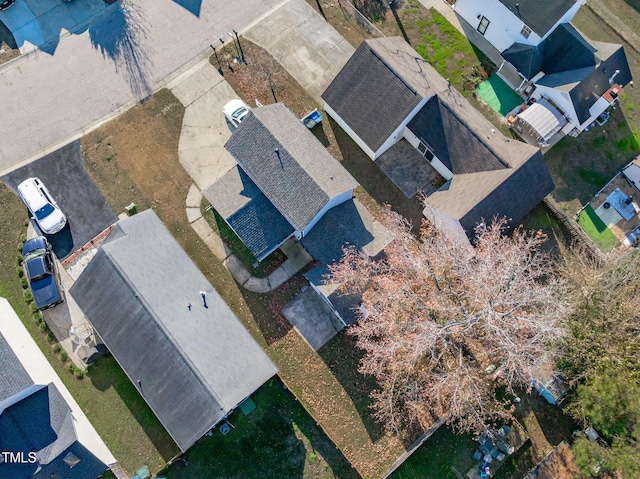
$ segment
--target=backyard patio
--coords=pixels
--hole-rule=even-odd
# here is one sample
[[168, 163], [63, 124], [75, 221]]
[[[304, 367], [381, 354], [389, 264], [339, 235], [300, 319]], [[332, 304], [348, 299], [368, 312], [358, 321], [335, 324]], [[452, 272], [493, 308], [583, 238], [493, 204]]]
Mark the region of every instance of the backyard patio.
[[601, 190], [591, 200], [579, 213], [577, 219], [578, 223], [603, 252], [608, 252], [614, 249], [621, 243], [627, 246], [632, 246], [640, 235], [640, 190], [630, 184], [628, 177], [623, 173], [619, 173]]

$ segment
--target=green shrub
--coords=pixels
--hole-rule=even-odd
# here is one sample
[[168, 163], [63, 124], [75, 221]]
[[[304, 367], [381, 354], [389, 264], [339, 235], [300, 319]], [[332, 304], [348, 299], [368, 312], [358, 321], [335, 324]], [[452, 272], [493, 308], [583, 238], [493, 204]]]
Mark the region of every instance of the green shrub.
[[54, 343], [56, 340], [56, 338], [53, 332], [49, 331], [47, 334], [47, 339], [49, 343]]
[[16, 264], [17, 266], [21, 266], [23, 263], [23, 258], [21, 254], [18, 254], [16, 257]]
[[74, 374], [77, 379], [82, 379], [84, 375], [84, 374], [83, 370], [79, 368], [75, 368], [74, 373]]
[[63, 349], [60, 353], [60, 360], [61, 358], [62, 362], [66, 362], [68, 359], [68, 355], [66, 351], [64, 350]]
[[25, 289], [23, 292], [23, 294], [24, 298], [27, 303], [31, 303], [33, 300], [33, 295], [31, 291], [29, 289]]
[[35, 313], [33, 313], [33, 318], [38, 324], [42, 322], [43, 318], [41, 313], [39, 311]]
[[22, 288], [26, 290], [28, 287], [28, 283], [27, 278], [23, 276], [21, 279], [21, 282]]
[[38, 308], [34, 301], [31, 304], [30, 302], [30, 307], [32, 314], [37, 312], [38, 310]]
[[23, 278], [24, 276], [24, 271], [23, 267], [19, 266], [16, 267], [16, 272], [19, 278]]
[[39, 325], [40, 330], [44, 332], [46, 332], [48, 330], [48, 326], [47, 326], [46, 322], [42, 321]]
[[59, 353], [60, 352], [62, 348], [60, 344], [61, 343], [54, 343], [52, 347], [54, 352], [57, 353]]
[[[24, 233], [20, 235], [20, 243], [23, 244], [26, 242], [26, 236]], [[27, 223], [26, 226], [28, 226], [28, 221], [25, 223]]]

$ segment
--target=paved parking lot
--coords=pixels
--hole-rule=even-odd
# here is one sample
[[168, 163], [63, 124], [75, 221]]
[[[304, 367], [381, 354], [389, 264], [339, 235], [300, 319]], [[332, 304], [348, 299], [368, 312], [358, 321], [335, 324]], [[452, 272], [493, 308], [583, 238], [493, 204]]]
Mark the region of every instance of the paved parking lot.
[[84, 170], [82, 163], [82, 155], [79, 141], [75, 141], [44, 157], [4, 176], [0, 179], [14, 191], [21, 182], [27, 178], [37, 176], [43, 181], [68, 219], [67, 226], [60, 232], [54, 235], [47, 235], [57, 257], [61, 260], [88, 242], [109, 226], [117, 221], [117, 216], [106, 202], [101, 194]]

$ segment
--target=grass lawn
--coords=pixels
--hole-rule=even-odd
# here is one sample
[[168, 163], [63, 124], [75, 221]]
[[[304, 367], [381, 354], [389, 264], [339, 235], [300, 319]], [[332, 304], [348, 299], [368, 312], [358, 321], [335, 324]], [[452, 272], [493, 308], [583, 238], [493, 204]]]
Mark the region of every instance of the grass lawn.
[[[255, 294], [239, 288], [228, 272], [189, 226], [184, 204], [192, 181], [179, 163], [177, 147], [184, 108], [168, 90], [161, 90], [145, 103], [137, 106], [83, 138], [84, 163], [88, 173], [117, 212], [133, 200], [143, 206], [152, 206], [166, 226], [280, 369], [280, 376], [328, 435], [318, 433], [313, 442], [305, 443], [308, 457], [315, 454], [329, 465], [329, 470], [320, 471], [306, 467], [299, 477], [310, 478], [333, 477], [334, 472], [344, 478], [359, 477], [358, 473], [346, 466], [346, 461], [325, 456], [324, 451], [332, 451], [332, 440], [362, 475], [378, 476], [403, 450], [401, 444], [386, 436], [370, 436], [363, 417], [369, 417], [369, 411], [358, 409], [348, 391], [318, 354], [313, 351], [281, 315], [280, 310], [300, 289], [306, 282], [300, 274], [270, 295]], [[287, 467], [287, 457], [279, 457], [273, 461]], [[290, 477], [287, 472], [273, 471], [273, 477]], [[233, 454], [233, 451], [218, 450], [215, 455]], [[250, 459], [243, 462], [246, 468], [253, 467]], [[236, 477], [252, 477], [250, 473], [239, 473]], [[354, 363], [347, 366], [355, 370], [358, 365]]]
[[286, 390], [278, 379], [274, 378], [251, 396], [257, 407], [247, 417], [239, 408], [230, 415], [229, 422], [233, 427], [225, 437], [216, 429], [211, 436], [203, 438], [185, 454], [186, 463], [177, 462], [160, 472], [164, 476], [174, 479], [226, 477], [251, 478], [268, 478], [272, 477], [293, 478], [305, 477], [328, 478], [354, 477], [352, 469], [341, 453], [330, 442], [326, 441], [321, 430], [291, 393]]
[[588, 205], [579, 213], [577, 220], [578, 223], [589, 237], [591, 238], [601, 251], [606, 252], [612, 251], [620, 242], [611, 231], [598, 216], [590, 205]]
[[46, 330], [42, 330], [23, 298], [22, 289], [17, 273], [15, 260], [20, 236], [26, 233], [26, 211], [22, 203], [4, 184], [0, 184], [0, 202], [3, 206], [3, 213], [0, 218], [0, 296], [7, 298], [36, 342], [123, 468], [130, 472], [144, 463], [156, 470], [177, 453], [178, 449], [113, 358], [105, 357], [91, 367], [82, 379], [77, 379], [68, 369], [68, 360], [64, 362], [54, 348], [56, 343], [48, 339]]
[[455, 479], [459, 477], [452, 469], [453, 466], [463, 477], [474, 464], [472, 457], [473, 453], [477, 448], [477, 443], [470, 434], [455, 435], [449, 427], [443, 425], [391, 475], [389, 479], [411, 479], [422, 478]]

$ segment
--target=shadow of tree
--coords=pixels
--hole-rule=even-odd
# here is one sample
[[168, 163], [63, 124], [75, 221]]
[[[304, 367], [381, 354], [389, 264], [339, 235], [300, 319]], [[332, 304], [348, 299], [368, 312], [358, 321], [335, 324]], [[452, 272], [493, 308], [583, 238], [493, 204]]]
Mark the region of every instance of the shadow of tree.
[[326, 115], [342, 159], [342, 164], [372, 197], [380, 204], [389, 204], [393, 210], [412, 222], [413, 228], [417, 231], [421, 224], [423, 218], [422, 211], [423, 207], [416, 195], [412, 198], [407, 198], [382, 171], [360, 148], [333, 119]]
[[93, 47], [101, 51], [104, 56], [112, 60], [118, 72], [124, 71], [128, 83], [135, 98], [141, 100], [149, 96], [153, 92], [148, 78], [150, 69], [149, 56], [142, 43], [146, 38], [150, 28], [140, 6], [132, 2], [125, 2], [121, 7], [105, 18], [89, 28], [90, 39]]
[[353, 2], [355, 7], [368, 19], [372, 22], [384, 21], [388, 7], [389, 9], [387, 2], [383, 0], [354, 0]]
[[378, 388], [378, 384], [374, 376], [365, 376], [358, 371], [360, 362], [363, 357], [364, 352], [356, 346], [355, 339], [342, 331], [317, 351], [320, 356], [352, 400], [372, 441], [375, 442], [382, 438], [385, 434], [383, 426], [374, 419], [373, 415], [371, 393]]

